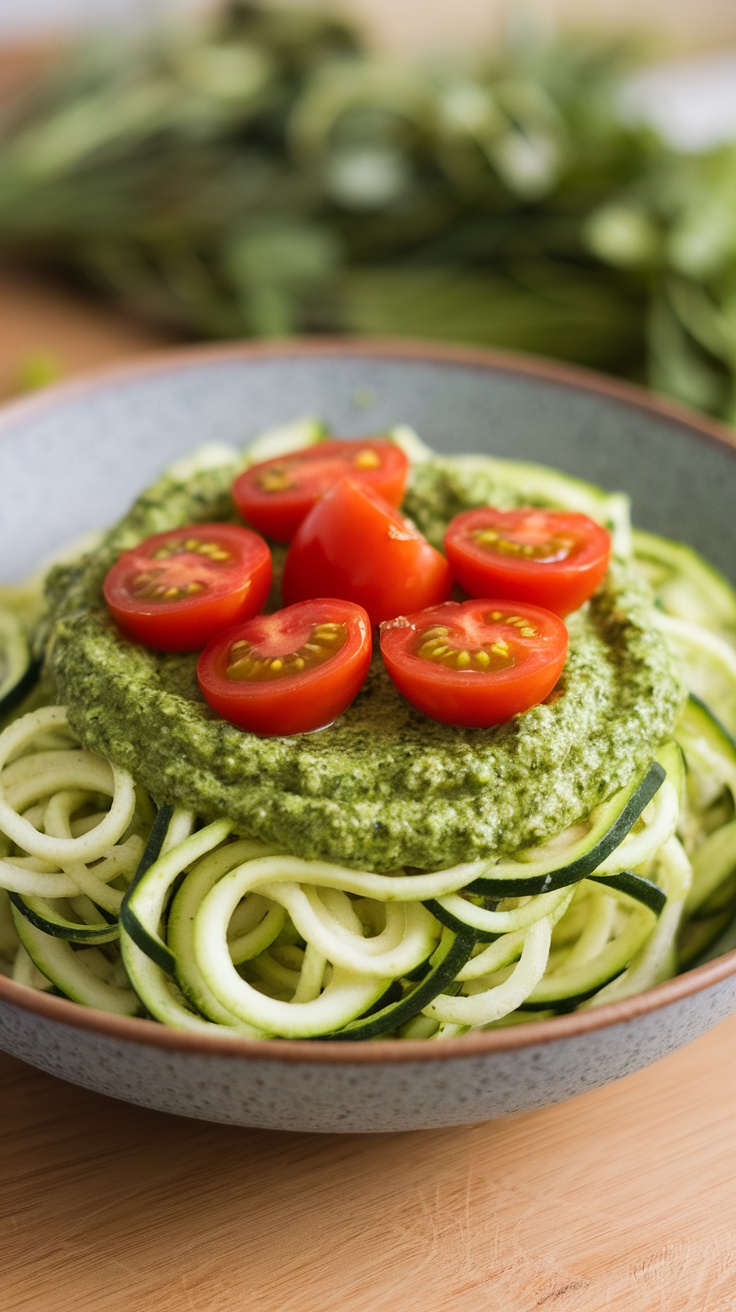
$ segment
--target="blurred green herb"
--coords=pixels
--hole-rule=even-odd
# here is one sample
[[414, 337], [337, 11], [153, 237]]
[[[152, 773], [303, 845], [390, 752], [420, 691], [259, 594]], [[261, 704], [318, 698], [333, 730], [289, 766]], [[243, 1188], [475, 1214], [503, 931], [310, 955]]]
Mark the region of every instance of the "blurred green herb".
[[39, 350], [25, 356], [19, 363], [16, 376], [17, 390], [23, 392], [29, 392], [38, 390], [58, 380], [61, 376], [63, 371], [61, 363], [56, 356], [46, 350]]
[[119, 39], [83, 47], [0, 117], [0, 249], [77, 272], [138, 312], [189, 334], [278, 336], [307, 331], [387, 333], [492, 345], [556, 356], [634, 377], [685, 401], [736, 421], [736, 146], [696, 157], [678, 155], [648, 131], [625, 124], [617, 107], [627, 51], [576, 38], [549, 43], [529, 31], [512, 31], [502, 46], [470, 64], [447, 59], [419, 67], [371, 55], [347, 24], [311, 10], [264, 9], [236, 0], [204, 26], [159, 31], [126, 48]]

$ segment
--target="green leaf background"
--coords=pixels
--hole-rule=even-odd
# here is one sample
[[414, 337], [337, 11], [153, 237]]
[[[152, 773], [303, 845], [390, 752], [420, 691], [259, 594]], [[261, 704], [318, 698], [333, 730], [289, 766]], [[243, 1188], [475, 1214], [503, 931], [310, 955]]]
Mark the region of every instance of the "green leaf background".
[[676, 152], [649, 130], [626, 123], [619, 108], [622, 80], [637, 61], [621, 44], [569, 35], [553, 41], [517, 27], [497, 47], [464, 60], [444, 57], [417, 65], [372, 54], [351, 26], [317, 11], [268, 9], [236, 0], [203, 23], [157, 29], [137, 41], [100, 40], [72, 49], [23, 99], [4, 106], [0, 122], [0, 252], [73, 275], [150, 319], [188, 337], [280, 337], [307, 332], [390, 334], [507, 348], [575, 361], [646, 383], [657, 390], [733, 422], [736, 409], [736, 144], [697, 155]]

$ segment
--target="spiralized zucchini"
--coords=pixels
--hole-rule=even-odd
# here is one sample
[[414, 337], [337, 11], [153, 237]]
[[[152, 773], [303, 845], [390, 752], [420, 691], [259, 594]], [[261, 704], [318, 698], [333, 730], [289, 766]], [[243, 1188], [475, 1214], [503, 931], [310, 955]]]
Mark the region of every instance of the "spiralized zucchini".
[[[33, 689], [2, 709], [7, 723], [0, 736], [0, 969], [22, 985], [63, 994], [79, 1003], [124, 1015], [146, 1015], [175, 1028], [243, 1037], [366, 1039], [388, 1036], [441, 1040], [473, 1029], [520, 1023], [611, 1001], [647, 989], [711, 952], [736, 911], [736, 672], [736, 595], [694, 552], [646, 534], [633, 536], [671, 641], [680, 652], [693, 691], [670, 743], [665, 744], [645, 775], [548, 843], [497, 860], [473, 861], [447, 869], [380, 874], [298, 857], [236, 832], [227, 817], [206, 824], [189, 811], [161, 807], [126, 773], [76, 742], [62, 706], [40, 704]], [[34, 585], [0, 597], [0, 688], [7, 692], [21, 681], [30, 662], [29, 638], [41, 611]], [[610, 520], [622, 551], [631, 542], [623, 499], [600, 494], [597, 514]], [[583, 485], [567, 479], [570, 504], [596, 514]], [[555, 503], [565, 504], [565, 478], [553, 476]], [[697, 614], [687, 606], [697, 592]]]

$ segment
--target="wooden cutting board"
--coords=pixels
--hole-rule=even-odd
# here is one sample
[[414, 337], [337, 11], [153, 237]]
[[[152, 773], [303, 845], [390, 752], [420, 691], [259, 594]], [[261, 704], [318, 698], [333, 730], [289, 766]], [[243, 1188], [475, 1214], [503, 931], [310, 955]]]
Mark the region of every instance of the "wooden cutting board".
[[[477, 1127], [391, 1136], [302, 1136], [218, 1127], [148, 1112], [74, 1088], [0, 1054], [0, 1312], [414, 1312], [736, 1312], [736, 1015], [683, 1051], [615, 1085], [547, 1110]], [[0, 392], [9, 395], [28, 356], [51, 352], [66, 375], [151, 349], [164, 339], [106, 309], [22, 276], [0, 271]]]

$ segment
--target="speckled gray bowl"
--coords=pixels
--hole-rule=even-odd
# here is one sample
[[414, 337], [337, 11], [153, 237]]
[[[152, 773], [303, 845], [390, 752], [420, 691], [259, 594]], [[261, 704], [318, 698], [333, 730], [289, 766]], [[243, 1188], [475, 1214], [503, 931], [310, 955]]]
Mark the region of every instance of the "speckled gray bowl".
[[[483, 353], [404, 345], [319, 342], [273, 347], [235, 347], [181, 351], [64, 387], [7, 408], [0, 421], [0, 558], [3, 578], [20, 577], [52, 549], [78, 532], [115, 520], [140, 488], [177, 456], [209, 440], [240, 444], [263, 428], [303, 414], [323, 415], [341, 435], [359, 434], [408, 421], [440, 452], [482, 451], [540, 461], [632, 495], [635, 519], [641, 526], [689, 541], [729, 574], [736, 560], [736, 453], [725, 431], [631, 389], [565, 368]], [[148, 1021], [111, 1017], [0, 979], [0, 1047], [30, 1063], [79, 1084], [140, 1105], [224, 1123], [305, 1131], [386, 1131], [471, 1123], [560, 1101], [638, 1070], [698, 1036], [736, 1009], [736, 949], [642, 995], [589, 1012], [440, 1043], [244, 1042], [182, 1034]]]

